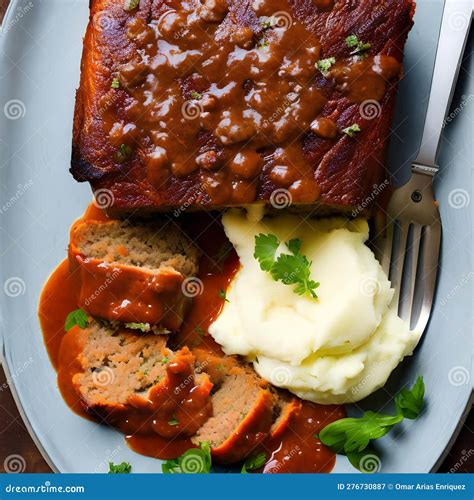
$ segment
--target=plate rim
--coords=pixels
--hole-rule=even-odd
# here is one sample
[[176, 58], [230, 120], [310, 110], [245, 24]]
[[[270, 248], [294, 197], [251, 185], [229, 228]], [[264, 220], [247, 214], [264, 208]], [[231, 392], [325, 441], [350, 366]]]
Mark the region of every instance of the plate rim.
[[[4, 370], [7, 383], [17, 408], [24, 424], [29, 434], [45, 461], [54, 473], [63, 473], [61, 471], [42, 443], [24, 408], [20, 394], [17, 389], [15, 383], [9, 363], [8, 348], [4, 336], [5, 324], [4, 326], [3, 299], [0, 302], [0, 335], [0, 362]], [[457, 438], [466, 420], [469, 413], [474, 405], [474, 387], [471, 386], [461, 416], [455, 425], [450, 437], [445, 446], [427, 473], [435, 473], [445, 459]], [[15, 8], [26, 0], [10, 0], [0, 30], [0, 51], [6, 53], [5, 46], [8, 39], [8, 32], [4, 31], [5, 27], [9, 25], [14, 14]], [[0, 115], [0, 123], [5, 127], [5, 118]], [[3, 280], [4, 270], [0, 268], [0, 279]], [[472, 374], [472, 364], [474, 361], [471, 355], [471, 368], [470, 373]], [[429, 325], [425, 328], [425, 333], [429, 329]]]

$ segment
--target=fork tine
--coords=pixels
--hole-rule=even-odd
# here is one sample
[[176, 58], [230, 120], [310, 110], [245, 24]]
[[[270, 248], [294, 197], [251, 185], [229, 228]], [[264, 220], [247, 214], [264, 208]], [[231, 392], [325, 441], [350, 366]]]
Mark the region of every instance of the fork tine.
[[393, 304], [397, 304], [398, 310], [400, 305], [400, 297], [402, 277], [403, 273], [406, 249], [409, 225], [406, 223], [400, 223], [400, 226], [398, 243], [394, 249], [393, 258], [391, 265], [390, 277], [392, 288], [396, 289], [393, 299]]
[[411, 255], [410, 278], [410, 286], [404, 299], [404, 309], [402, 318], [410, 325], [412, 315], [415, 296], [415, 292], [417, 271], [422, 232], [422, 226], [418, 224], [412, 224], [412, 240]]
[[394, 235], [394, 229], [395, 223], [391, 223], [386, 227], [385, 237], [381, 243], [382, 247], [382, 251], [379, 253], [380, 257], [379, 261], [380, 261], [383, 270], [387, 276], [389, 275]]
[[423, 293], [421, 309], [416, 324], [413, 329], [423, 332], [428, 322], [433, 302], [439, 261], [439, 255], [441, 240], [441, 224], [439, 218], [430, 225], [425, 227], [423, 239], [423, 244], [426, 251], [423, 252], [423, 265], [420, 277], [423, 288]]

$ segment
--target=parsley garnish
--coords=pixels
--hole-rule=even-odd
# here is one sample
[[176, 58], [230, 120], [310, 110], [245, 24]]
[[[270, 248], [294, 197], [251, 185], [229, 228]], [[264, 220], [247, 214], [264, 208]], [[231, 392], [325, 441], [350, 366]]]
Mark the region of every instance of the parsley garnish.
[[89, 320], [87, 313], [81, 309], [77, 309], [68, 314], [65, 323], [64, 329], [67, 333], [72, 327], [77, 326], [82, 329], [87, 327]]
[[194, 329], [197, 334], [202, 338], [205, 334], [205, 333], [201, 327], [200, 326], [196, 326], [195, 329]]
[[352, 464], [359, 463], [359, 459], [365, 454], [361, 454], [373, 440], [382, 437], [405, 418], [415, 419], [420, 415], [423, 405], [424, 392], [425, 392], [423, 379], [420, 375], [411, 389], [404, 388], [395, 398], [396, 415], [385, 415], [370, 411], [364, 412], [360, 418], [345, 418], [334, 422], [328, 425], [320, 432], [318, 437], [322, 443], [331, 448], [334, 452], [347, 455]]
[[202, 94], [201, 94], [198, 92], [193, 90], [192, 92], [191, 90], [191, 97], [196, 100], [200, 100], [202, 98]]
[[357, 123], [355, 124], [354, 124], [349, 127], [343, 129], [342, 132], [349, 136], [350, 137], [352, 137], [357, 133], [361, 131], [360, 127]]
[[115, 77], [115, 79], [114, 77], [111, 84], [111, 88], [116, 89], [120, 88], [120, 83], [119, 79]]
[[131, 11], [138, 7], [140, 0], [124, 0], [124, 7], [123, 5], [124, 10], [129, 11]]
[[272, 18], [266, 18], [262, 20], [261, 19], [260, 24], [263, 29], [267, 29], [272, 27], [273, 23], [273, 22]]
[[326, 76], [331, 66], [336, 63], [336, 59], [334, 57], [330, 57], [330, 58], [323, 59], [317, 62], [316, 67], [320, 70], [322, 74]]
[[177, 417], [174, 417], [168, 421], [168, 424], [172, 426], [180, 425], [179, 424], [179, 423], [178, 419], [175, 418]]
[[132, 152], [132, 148], [129, 146], [125, 144], [121, 144], [117, 153], [117, 158], [116, 158], [119, 163], [121, 163], [125, 161], [131, 156]]
[[310, 279], [310, 270], [312, 262], [305, 256], [300, 253], [302, 241], [298, 239], [292, 239], [286, 245], [292, 254], [282, 254], [275, 260], [276, 251], [280, 244], [280, 242], [276, 236], [272, 234], [260, 234], [255, 237], [255, 247], [254, 256], [259, 262], [262, 270], [270, 273], [275, 281], [280, 281], [286, 285], [296, 285], [293, 291], [299, 295], [309, 294], [312, 298], [317, 299], [318, 297], [314, 290], [319, 286], [319, 283]]
[[139, 330], [145, 333], [151, 330], [149, 329], [151, 328], [149, 323], [143, 323], [131, 322], [129, 323], [125, 323], [125, 327], [130, 329]]
[[226, 291], [222, 289], [219, 292], [219, 297], [225, 301], [226, 302], [230, 302], [226, 297]]
[[242, 467], [241, 472], [242, 473], [246, 473], [250, 470], [254, 470], [258, 469], [264, 465], [267, 459], [266, 453], [262, 452], [254, 456], [248, 457], [245, 461]]
[[186, 451], [179, 458], [168, 460], [162, 464], [162, 472], [167, 474], [176, 473], [182, 473], [186, 474], [193, 473], [210, 473], [212, 464], [210, 443], [205, 442], [199, 443], [199, 448], [192, 448]]
[[162, 366], [163, 365], [168, 363], [169, 361], [169, 357], [163, 357], [161, 361]]
[[132, 467], [130, 463], [125, 462], [119, 463], [121, 464], [115, 465], [113, 462], [109, 462], [109, 474], [128, 474], [132, 471], [131, 470]]
[[352, 55], [359, 54], [364, 55], [365, 52], [371, 48], [371, 44], [369, 43], [364, 43], [360, 41], [356, 35], [349, 35], [345, 40], [346, 46], [353, 49], [350, 54]]

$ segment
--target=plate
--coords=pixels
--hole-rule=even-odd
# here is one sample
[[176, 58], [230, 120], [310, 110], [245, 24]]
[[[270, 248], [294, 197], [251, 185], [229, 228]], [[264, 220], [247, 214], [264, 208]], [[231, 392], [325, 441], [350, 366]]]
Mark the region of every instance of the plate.
[[[36, 312], [40, 291], [49, 274], [65, 256], [70, 223], [82, 213], [91, 198], [89, 185], [75, 183], [68, 171], [70, 156], [74, 93], [78, 84], [82, 39], [88, 18], [88, 0], [50, 0], [43, 2], [16, 0], [9, 7], [1, 37], [0, 93], [1, 223], [2, 348], [7, 375], [24, 419], [52, 469], [62, 472], [107, 472], [108, 461], [132, 463], [134, 472], [155, 472], [160, 470], [159, 461], [135, 454], [127, 448], [121, 434], [83, 419], [70, 411], [59, 394], [55, 373], [44, 347]], [[404, 423], [399, 430], [379, 440], [383, 472], [426, 472], [435, 469], [469, 406], [470, 394], [472, 305], [470, 301], [473, 275], [470, 251], [472, 247], [472, 159], [469, 155], [473, 129], [468, 117], [473, 93], [461, 79], [453, 106], [459, 111], [446, 127], [439, 161], [441, 168], [436, 187], [441, 209], [444, 231], [441, 269], [435, 306], [429, 327], [414, 356], [406, 360], [391, 377], [388, 385], [363, 403], [364, 408], [383, 408], [398, 389], [414, 380], [419, 373], [425, 376], [428, 407], [421, 418]], [[421, 134], [443, 5], [441, 1], [421, 1], [418, 5], [415, 22], [406, 50], [405, 77], [401, 85], [391, 142], [390, 167], [400, 180], [406, 177], [409, 163], [416, 153]], [[354, 471], [344, 458], [338, 459], [335, 472]]]

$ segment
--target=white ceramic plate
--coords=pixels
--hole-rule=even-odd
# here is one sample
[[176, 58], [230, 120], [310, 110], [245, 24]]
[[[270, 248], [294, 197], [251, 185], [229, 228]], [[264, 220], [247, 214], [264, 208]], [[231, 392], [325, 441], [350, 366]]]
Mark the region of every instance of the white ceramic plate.
[[[14, 0], [6, 16], [0, 43], [1, 62], [0, 71], [0, 132], [2, 333], [4, 364], [23, 416], [45, 457], [54, 469], [63, 472], [106, 472], [108, 461], [131, 461], [135, 472], [160, 471], [159, 461], [135, 454], [128, 449], [119, 433], [82, 419], [71, 412], [61, 398], [56, 383], [56, 376], [44, 347], [36, 313], [40, 290], [48, 275], [65, 256], [70, 223], [84, 211], [91, 197], [89, 186], [75, 183], [68, 171], [69, 166], [74, 93], [78, 83], [82, 40], [88, 17], [88, 0]], [[419, 373], [424, 375], [427, 388], [427, 410], [419, 420], [406, 422], [400, 431], [390, 433], [381, 441], [382, 472], [426, 472], [435, 468], [468, 407], [470, 395], [472, 305], [470, 301], [473, 277], [471, 259], [472, 239], [472, 162], [470, 142], [473, 137], [469, 114], [472, 110], [472, 89], [467, 89], [462, 72], [455, 104], [462, 110], [446, 128], [440, 160], [442, 171], [437, 183], [444, 228], [443, 255], [437, 298], [431, 323], [415, 355], [404, 363], [391, 378], [387, 387], [364, 403], [374, 410], [383, 405], [404, 384], [412, 382]], [[406, 75], [401, 87], [392, 141], [390, 167], [403, 173], [416, 152], [423, 122], [443, 3], [439, 1], [420, 0], [406, 52], [405, 69]], [[335, 471], [353, 471], [345, 460], [338, 459]]]

